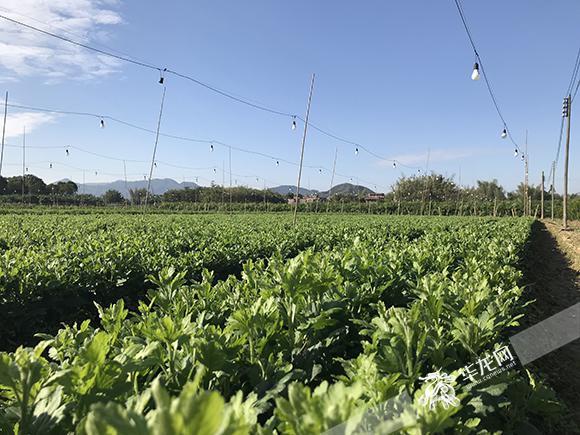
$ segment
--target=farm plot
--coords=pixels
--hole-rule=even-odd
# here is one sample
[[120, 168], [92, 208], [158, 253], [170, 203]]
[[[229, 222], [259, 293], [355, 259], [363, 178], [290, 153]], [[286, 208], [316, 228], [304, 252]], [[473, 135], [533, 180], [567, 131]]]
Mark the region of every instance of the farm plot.
[[[351, 418], [356, 422], [364, 410], [404, 394], [411, 398], [411, 407], [394, 415], [400, 419], [402, 433], [512, 433], [519, 430], [571, 430], [561, 418], [565, 410], [548, 387], [524, 368], [508, 370], [479, 385], [468, 380], [464, 368], [484, 355], [504, 347], [506, 335], [524, 314], [518, 266], [529, 238], [531, 221], [518, 219], [392, 219], [359, 217], [307, 222], [304, 227], [316, 232], [315, 239], [287, 250], [267, 249], [243, 262], [241, 273], [219, 280], [202, 265], [191, 269], [175, 255], [173, 261], [141, 262], [140, 267], [151, 267], [151, 287], [132, 313], [121, 299], [108, 307], [98, 307], [99, 319], [66, 326], [54, 335], [40, 334], [40, 344], [0, 355], [0, 430], [34, 433], [132, 434], [247, 433], [319, 434]], [[445, 371], [457, 396], [450, 406], [425, 403], [426, 375]], [[263, 227], [278, 247], [298, 236], [284, 223], [269, 221]], [[143, 232], [142, 237], [156, 247], [177, 237]], [[230, 240], [239, 237], [240, 228], [231, 224]], [[79, 227], [76, 242], [91, 233]], [[245, 225], [260, 225], [256, 216]], [[308, 230], [297, 231], [305, 238]]]

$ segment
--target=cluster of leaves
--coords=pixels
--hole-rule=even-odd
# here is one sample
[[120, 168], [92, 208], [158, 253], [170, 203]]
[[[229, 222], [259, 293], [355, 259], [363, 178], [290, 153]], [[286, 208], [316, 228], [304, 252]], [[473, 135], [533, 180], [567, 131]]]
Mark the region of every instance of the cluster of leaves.
[[419, 401], [422, 391], [420, 377], [440, 368], [453, 374], [479, 354], [494, 347], [508, 329], [516, 325], [521, 312], [518, 262], [530, 230], [529, 220], [427, 220], [418, 222], [400, 221], [400, 231], [372, 238], [343, 232], [343, 243], [331, 249], [306, 249], [290, 260], [277, 253], [267, 260], [245, 261], [241, 278], [235, 276], [216, 282], [212, 273], [204, 269], [200, 282], [187, 283], [186, 273], [170, 268], [151, 278], [156, 287], [131, 315], [121, 300], [108, 308], [99, 307], [100, 324], [92, 326], [89, 321], [63, 328], [54, 336], [44, 335], [35, 349], [25, 348], [0, 356], [0, 431], [20, 433], [64, 433], [72, 431], [83, 434], [121, 433], [182, 434], [260, 433], [319, 434], [349, 419], [347, 434], [363, 430], [362, 412], [404, 393], [411, 397], [411, 405], [398, 413], [403, 434], [436, 433], [451, 428], [459, 432], [499, 433], [533, 428], [530, 422], [540, 418], [548, 424], [561, 409], [550, 392], [528, 373], [507, 372], [486, 387], [456, 386], [461, 403], [456, 407], [429, 410]]

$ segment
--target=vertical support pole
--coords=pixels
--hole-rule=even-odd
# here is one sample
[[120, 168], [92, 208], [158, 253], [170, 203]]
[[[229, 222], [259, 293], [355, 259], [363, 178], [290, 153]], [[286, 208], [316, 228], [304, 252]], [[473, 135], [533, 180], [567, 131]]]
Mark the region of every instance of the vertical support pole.
[[544, 219], [544, 186], [545, 180], [544, 171], [542, 171], [541, 174], [541, 196], [540, 215], [541, 219]]
[[0, 154], [0, 175], [1, 177], [3, 162], [4, 149], [5, 141], [5, 135], [7, 116], [8, 91], [7, 93], [6, 91], [5, 98], [4, 116], [3, 123], [2, 138]]
[[568, 100], [567, 127], [566, 144], [565, 150], [564, 171], [564, 177], [563, 200], [563, 229], [568, 229], [567, 213], [568, 197], [568, 177], [569, 155], [570, 138], [571, 118], [571, 110], [572, 100], [569, 94], [567, 98]]
[[309, 94], [306, 114], [303, 134], [301, 146], [301, 154], [297, 185], [295, 196], [295, 206], [294, 211], [293, 224], [296, 225], [299, 200], [299, 194], [300, 184], [302, 172], [304, 153], [305, 144], [308, 126], [312, 95], [315, 78], [315, 74], [313, 72], [312, 76]]
[[337, 159], [338, 147], [336, 147], [335, 150], [335, 154], [333, 164], [333, 168], [332, 173], [330, 186], [327, 199], [327, 213], [328, 211], [329, 205], [331, 197], [331, 189], [332, 191], [335, 176], [335, 172]]
[[528, 206], [528, 162], [529, 164], [528, 157], [528, 132], [526, 128], [525, 156], [524, 157], [524, 190], [523, 199], [524, 213], [524, 217], [531, 213]]
[[231, 146], [229, 146], [229, 151], [228, 149], [229, 155], [229, 194], [230, 210], [232, 210], [232, 159]]
[[164, 102], [166, 92], [166, 88], [167, 87], [163, 86], [163, 92], [162, 96], [160, 109], [157, 126], [156, 132], [156, 136], [154, 146], [150, 168], [145, 199], [143, 212], [145, 212], [148, 202], [150, 191], [151, 181], [155, 160], [156, 153], [159, 137], [160, 126], [162, 117]]
[[555, 182], [555, 161], [553, 161], [552, 164], [552, 175], [551, 194], [551, 219], [553, 222], [554, 218], [554, 202]]
[[21, 201], [23, 205], [24, 203], [25, 187], [25, 152], [26, 132], [26, 128], [24, 125], [23, 132], [23, 139], [22, 148], [23, 152], [22, 165], [22, 174], [21, 193]]

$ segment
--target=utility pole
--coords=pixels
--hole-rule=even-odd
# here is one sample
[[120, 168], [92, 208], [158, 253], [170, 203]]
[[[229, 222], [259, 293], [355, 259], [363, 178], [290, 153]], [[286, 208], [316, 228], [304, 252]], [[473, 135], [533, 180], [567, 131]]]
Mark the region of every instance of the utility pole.
[[150, 168], [149, 176], [147, 185], [147, 189], [145, 199], [144, 207], [143, 212], [146, 209], [148, 202], [150, 190], [151, 182], [152, 175], [155, 162], [155, 159], [158, 142], [159, 139], [160, 127], [162, 117], [164, 102], [166, 92], [166, 88], [167, 87], [163, 86], [163, 91], [160, 108], [156, 132], [156, 136], [154, 146]]
[[555, 181], [555, 161], [553, 161], [552, 164], [552, 175], [551, 194], [551, 219], [553, 222], [554, 218], [554, 201]]
[[528, 155], [528, 131], [526, 128], [525, 156], [524, 157], [524, 186], [523, 202], [524, 210], [524, 216], [527, 216], [529, 214], [528, 205], [528, 166], [529, 162]]
[[232, 208], [232, 161], [231, 146], [229, 146], [229, 193], [230, 211]]
[[315, 78], [315, 74], [313, 72], [312, 76], [309, 94], [303, 134], [301, 146], [301, 153], [299, 169], [297, 185], [295, 196], [295, 207], [294, 211], [293, 224], [296, 225], [299, 199], [299, 193], [302, 170], [303, 164], [304, 150], [308, 126], [312, 95]]
[[544, 218], [544, 181], [545, 183], [544, 171], [542, 171], [541, 174], [541, 204], [540, 208], [541, 210], [541, 214], [540, 214], [542, 221]]
[[22, 174], [21, 193], [21, 198], [22, 204], [24, 204], [25, 186], [25, 152], [26, 132], [26, 128], [24, 125], [23, 130], [23, 139], [22, 148], [23, 152], [22, 167]]
[[[127, 192], [128, 195], [129, 193], [127, 177], [126, 168], [126, 163], [124, 159], [123, 161], [124, 173], [125, 189]], [[83, 180], [83, 194], [84, 192], [84, 178]], [[84, 172], [83, 175], [84, 177]]]
[[569, 154], [570, 137], [571, 117], [571, 106], [572, 100], [570, 94], [565, 100], [564, 110], [565, 108], [565, 117], [567, 117], [567, 124], [566, 145], [565, 149], [564, 172], [563, 202], [563, 229], [566, 230], [568, 229], [567, 215], [568, 191], [568, 176]]
[[3, 123], [2, 138], [0, 154], [0, 177], [2, 172], [3, 159], [5, 140], [5, 132], [6, 128], [7, 112], [8, 92], [6, 92], [5, 97], [5, 103], [4, 118]]

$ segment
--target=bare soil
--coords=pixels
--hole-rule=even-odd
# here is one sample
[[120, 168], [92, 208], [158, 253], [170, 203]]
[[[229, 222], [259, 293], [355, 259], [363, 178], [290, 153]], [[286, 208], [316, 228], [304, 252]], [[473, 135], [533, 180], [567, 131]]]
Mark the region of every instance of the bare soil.
[[[523, 328], [528, 327], [580, 302], [580, 222], [570, 222], [571, 231], [562, 231], [561, 222], [535, 221], [528, 257], [524, 269], [524, 282], [528, 285], [527, 294], [528, 298], [537, 301], [528, 307], [528, 313]], [[536, 373], [541, 373], [556, 392], [558, 396], [569, 408], [569, 417], [580, 428], [580, 340], [578, 339], [531, 363], [531, 367]]]

